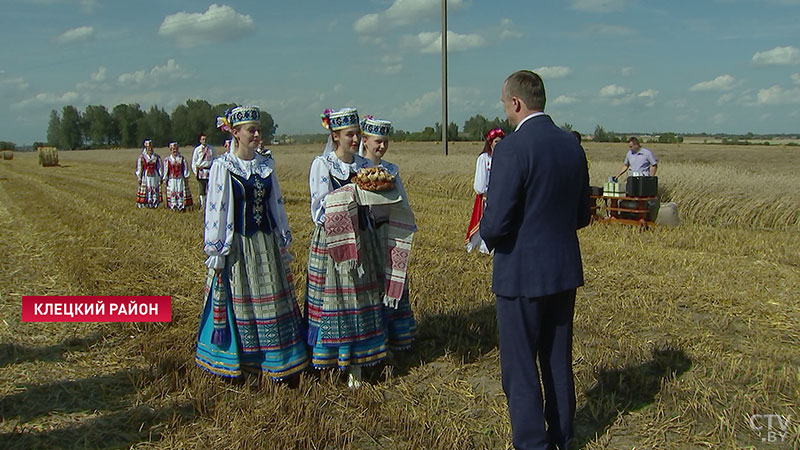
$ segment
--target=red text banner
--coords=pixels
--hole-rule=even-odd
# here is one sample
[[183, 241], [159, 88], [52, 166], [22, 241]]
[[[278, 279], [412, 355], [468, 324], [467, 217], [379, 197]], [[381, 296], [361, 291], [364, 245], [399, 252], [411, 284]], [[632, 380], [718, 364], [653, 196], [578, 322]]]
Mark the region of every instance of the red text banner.
[[171, 296], [22, 296], [22, 322], [171, 322]]

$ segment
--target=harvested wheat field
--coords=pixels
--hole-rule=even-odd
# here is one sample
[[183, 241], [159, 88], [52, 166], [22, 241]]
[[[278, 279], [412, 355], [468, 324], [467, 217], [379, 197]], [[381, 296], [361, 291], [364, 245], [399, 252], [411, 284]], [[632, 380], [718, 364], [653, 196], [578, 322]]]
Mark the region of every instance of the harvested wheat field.
[[[331, 373], [307, 372], [296, 387], [264, 381], [227, 382], [195, 368], [193, 354], [204, 280], [201, 212], [136, 209], [134, 163], [139, 150], [59, 152], [59, 167], [39, 167], [36, 153], [17, 153], [12, 161], [0, 161], [0, 340], [0, 446], [6, 448], [108, 448], [493, 449], [510, 448], [510, 426], [500, 379], [490, 257], [464, 252], [464, 238], [474, 196], [471, 187], [479, 143], [455, 143], [446, 158], [438, 145], [392, 143], [387, 159], [400, 165], [419, 228], [410, 258], [411, 298], [420, 334], [411, 352], [396, 355], [393, 365], [372, 369], [366, 387], [354, 392]], [[587, 285], [578, 290], [575, 315], [574, 361], [577, 394], [576, 449], [798, 448], [800, 441], [800, 180], [795, 165], [800, 156], [798, 147], [730, 147], [699, 145], [646, 145], [658, 156], [661, 201], [677, 201], [682, 224], [677, 228], [657, 227], [644, 231], [620, 225], [593, 224], [580, 232]], [[21, 322], [21, 295], [172, 295], [173, 319], [169, 324], [50, 324]], [[303, 298], [308, 244], [313, 227], [309, 215], [308, 168], [321, 146], [275, 146], [273, 150], [295, 240], [293, 269], [298, 297]], [[620, 168], [626, 145], [586, 143], [593, 185], [599, 185]], [[769, 439], [766, 415], [790, 418], [783, 438]]]

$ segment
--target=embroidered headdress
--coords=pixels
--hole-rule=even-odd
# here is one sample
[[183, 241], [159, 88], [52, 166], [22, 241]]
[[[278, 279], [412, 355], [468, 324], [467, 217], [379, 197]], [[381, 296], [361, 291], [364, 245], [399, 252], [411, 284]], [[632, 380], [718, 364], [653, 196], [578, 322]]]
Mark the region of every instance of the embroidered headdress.
[[371, 116], [365, 115], [360, 124], [363, 133], [368, 135], [385, 137], [389, 134], [391, 127], [391, 122], [384, 120], [375, 119]]
[[230, 132], [235, 127], [242, 124], [254, 122], [260, 122], [260, 111], [258, 107], [254, 106], [238, 106], [225, 112], [224, 116], [217, 118], [217, 127], [225, 131]]
[[[337, 112], [331, 109], [325, 109], [321, 115], [322, 125], [325, 128], [330, 131], [337, 131], [352, 126], [359, 126], [359, 118], [357, 110], [353, 108], [343, 108]], [[323, 156], [335, 150], [335, 148], [331, 135], [329, 135], [326, 143], [323, 149]]]
[[359, 118], [357, 110], [353, 108], [344, 108], [338, 111], [334, 111], [330, 109], [326, 109], [321, 115], [322, 123], [323, 126], [330, 131], [335, 131], [352, 126], [359, 126]]

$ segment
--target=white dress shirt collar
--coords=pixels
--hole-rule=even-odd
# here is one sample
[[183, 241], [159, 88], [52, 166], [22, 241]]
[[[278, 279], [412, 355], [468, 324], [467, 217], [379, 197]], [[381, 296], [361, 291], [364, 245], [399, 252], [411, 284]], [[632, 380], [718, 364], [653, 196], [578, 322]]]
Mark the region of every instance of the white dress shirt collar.
[[519, 130], [519, 129], [526, 121], [530, 119], [538, 116], [545, 115], [544, 111], [539, 111], [525, 117], [521, 122], [520, 120], [520, 122], [515, 129], [515, 132]]

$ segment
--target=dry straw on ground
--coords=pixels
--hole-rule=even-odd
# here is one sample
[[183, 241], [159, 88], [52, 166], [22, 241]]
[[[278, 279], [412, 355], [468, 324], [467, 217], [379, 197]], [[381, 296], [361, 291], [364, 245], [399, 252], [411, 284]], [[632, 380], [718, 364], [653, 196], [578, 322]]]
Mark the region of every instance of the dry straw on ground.
[[[138, 150], [65, 152], [60, 167], [40, 173], [34, 155], [20, 154], [14, 164], [0, 165], [0, 226], [4, 230], [0, 266], [0, 440], [6, 448], [355, 448], [508, 448], [510, 429], [501, 385], [489, 257], [464, 252], [464, 238], [472, 201], [471, 185], [479, 144], [456, 143], [446, 158], [435, 145], [392, 143], [387, 159], [399, 164], [421, 231], [415, 236], [410, 269], [412, 299], [421, 334], [411, 352], [398, 354], [393, 364], [371, 370], [366, 388], [352, 393], [334, 374], [308, 372], [295, 387], [252, 379], [228, 383], [194, 368], [192, 357], [204, 274], [200, 210], [185, 214], [134, 208], [136, 184], [132, 169]], [[653, 148], [661, 163], [659, 174], [662, 200], [678, 202], [683, 225], [643, 232], [633, 228], [595, 224], [580, 232], [587, 285], [577, 291], [574, 350], [577, 393], [576, 439], [579, 449], [653, 448], [797, 448], [800, 437], [800, 298], [800, 240], [798, 176], [790, 164], [800, 156], [795, 148], [663, 146]], [[172, 295], [174, 320], [169, 324], [23, 324], [20, 320], [21, 295]], [[311, 232], [307, 179], [310, 161], [322, 146], [275, 146], [273, 150], [295, 240], [293, 269], [299, 298], [303, 296], [308, 242]], [[626, 147], [586, 143], [594, 185], [618, 170]], [[766, 446], [748, 421], [753, 414], [791, 416], [786, 441]]]

